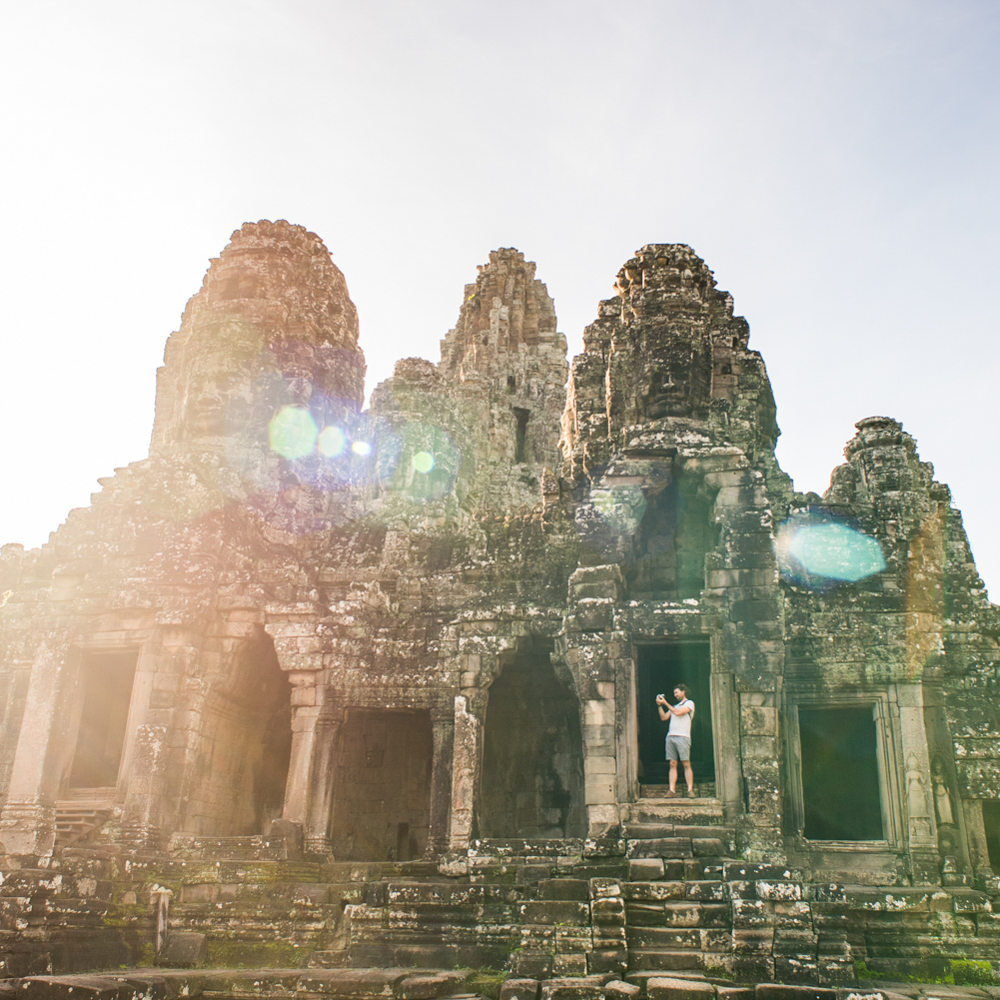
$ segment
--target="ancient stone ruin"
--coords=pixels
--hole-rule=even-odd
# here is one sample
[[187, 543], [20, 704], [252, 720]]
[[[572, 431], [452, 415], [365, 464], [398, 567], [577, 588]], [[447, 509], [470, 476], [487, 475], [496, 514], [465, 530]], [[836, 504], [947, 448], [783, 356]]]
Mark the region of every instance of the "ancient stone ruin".
[[[509, 970], [522, 980], [689, 970], [722, 980], [851, 983], [863, 966], [884, 976], [942, 972], [954, 960], [1000, 960], [1000, 701], [996, 693], [1000, 618], [979, 580], [958, 510], [898, 421], [862, 419], [825, 496], [798, 494], [773, 457], [779, 431], [765, 365], [707, 266], [687, 245], [650, 244], [625, 263], [571, 367], [548, 292], [519, 251], [495, 250], [466, 292], [438, 363], [405, 358], [362, 410], [365, 363], [348, 286], [319, 237], [287, 222], [259, 222], [236, 231], [166, 344], [149, 457], [120, 469], [36, 551], [6, 544], [0, 562], [0, 978], [149, 964], [312, 968], [417, 967]], [[691, 748], [695, 795], [670, 795], [656, 695], [684, 683], [696, 705]]]

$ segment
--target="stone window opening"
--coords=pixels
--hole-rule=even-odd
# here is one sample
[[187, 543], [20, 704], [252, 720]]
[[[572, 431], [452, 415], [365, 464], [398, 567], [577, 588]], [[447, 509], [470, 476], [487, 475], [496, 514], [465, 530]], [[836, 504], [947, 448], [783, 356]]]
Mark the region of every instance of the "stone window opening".
[[786, 733], [786, 754], [789, 795], [786, 832], [798, 838], [802, 850], [840, 850], [853, 852], [884, 848], [902, 842], [903, 819], [891, 727], [886, 693], [850, 696], [835, 701], [818, 691], [790, 703]]
[[808, 840], [874, 841], [885, 839], [880, 795], [876, 723], [871, 705], [855, 707], [820, 707], [800, 708], [798, 715], [803, 795], [803, 837]]
[[1000, 873], [1000, 800], [982, 800], [982, 808], [983, 824], [987, 849], [989, 866], [993, 869], [994, 873]]
[[516, 376], [512, 375], [507, 375], [507, 391], [508, 395], [513, 395], [516, 391]]
[[[665, 758], [665, 738], [669, 724], [660, 719], [655, 700], [657, 694], [663, 693], [671, 703], [675, 703], [673, 691], [677, 684], [687, 685], [689, 697], [695, 704], [695, 715], [691, 731], [691, 760], [697, 795], [714, 796], [716, 779], [711, 682], [711, 646], [707, 637], [687, 640], [645, 643], [636, 647], [637, 681], [635, 686], [638, 742], [638, 768], [640, 785], [651, 789], [668, 785], [669, 766]], [[678, 768], [677, 790], [684, 789], [684, 771]]]
[[515, 407], [513, 410], [516, 420], [515, 443], [515, 464], [520, 464], [526, 462], [526, 450], [527, 428], [530, 415], [530, 411], [526, 409]]

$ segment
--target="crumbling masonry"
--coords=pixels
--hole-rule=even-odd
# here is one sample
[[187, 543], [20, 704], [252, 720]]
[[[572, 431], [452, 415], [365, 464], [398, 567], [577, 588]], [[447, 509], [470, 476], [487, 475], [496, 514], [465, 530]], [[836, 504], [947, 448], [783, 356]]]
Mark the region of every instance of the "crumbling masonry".
[[[403, 359], [362, 411], [365, 364], [347, 284], [318, 236], [286, 223], [257, 222], [235, 232], [166, 344], [149, 457], [119, 470], [36, 551], [5, 545], [0, 563], [0, 977], [192, 956], [218, 964], [492, 966], [530, 976], [647, 969], [714, 969], [753, 979], [852, 981], [858, 959], [888, 974], [958, 957], [1000, 960], [1000, 742], [997, 609], [986, 601], [958, 512], [900, 424], [883, 416], [862, 419], [825, 496], [798, 494], [773, 457], [779, 431], [765, 365], [704, 262], [686, 245], [649, 244], [625, 264], [570, 368], [548, 291], [519, 251], [498, 249], [467, 288], [456, 326], [442, 341], [440, 363]], [[656, 695], [683, 681], [693, 693], [695, 798], [669, 797]]]

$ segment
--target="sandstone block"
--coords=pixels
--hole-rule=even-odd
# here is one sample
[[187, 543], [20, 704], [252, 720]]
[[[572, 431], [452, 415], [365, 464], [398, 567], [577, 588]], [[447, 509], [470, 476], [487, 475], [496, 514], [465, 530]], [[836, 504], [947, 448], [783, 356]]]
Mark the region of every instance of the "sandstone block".
[[650, 1000], [714, 1000], [715, 994], [715, 986], [709, 983], [685, 979], [676, 979], [668, 977], [655, 977], [647, 981], [647, 995]]
[[512, 978], [508, 979], [502, 984], [500, 992], [500, 1000], [538, 1000], [541, 985], [539, 980], [526, 978]]

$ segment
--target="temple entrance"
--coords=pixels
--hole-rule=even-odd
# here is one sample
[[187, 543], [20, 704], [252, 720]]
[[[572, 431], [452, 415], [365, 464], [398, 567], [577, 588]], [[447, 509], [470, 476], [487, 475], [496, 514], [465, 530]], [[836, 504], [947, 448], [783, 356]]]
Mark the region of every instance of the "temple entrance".
[[[707, 639], [641, 645], [637, 647], [637, 681], [636, 685], [640, 783], [646, 785], [667, 785], [669, 778], [669, 766], [665, 758], [664, 745], [669, 723], [661, 721], [655, 701], [657, 694], [663, 693], [674, 704], [673, 689], [678, 684], [685, 684], [696, 707], [691, 732], [691, 762], [696, 784], [714, 784], [716, 779], [711, 694], [711, 660], [710, 645]], [[679, 768], [678, 786], [683, 786], [683, 769]]]
[[578, 701], [557, 678], [549, 657], [551, 643], [538, 643], [521, 649], [490, 687], [484, 727], [483, 767], [479, 808], [479, 836], [500, 839], [519, 837], [560, 838], [584, 836], [582, 745]]
[[430, 819], [430, 791], [433, 744], [430, 714], [427, 710], [395, 710], [352, 708], [347, 710], [345, 723], [341, 731], [331, 819], [331, 838], [334, 857], [340, 860], [365, 861], [402, 861], [420, 859], [427, 847]]
[[862, 707], [810, 708], [798, 707], [804, 817], [803, 837], [813, 840], [871, 841], [885, 838], [880, 796], [876, 724], [872, 705]]
[[187, 832], [215, 836], [266, 834], [272, 820], [281, 818], [291, 750], [291, 685], [279, 664], [272, 639], [264, 632], [238, 649], [228, 678], [214, 687], [204, 706], [201, 748], [205, 765], [196, 790], [189, 799]]
[[68, 789], [112, 789], [117, 783], [125, 740], [138, 654], [135, 649], [112, 652], [87, 654], [82, 665], [83, 697], [77, 739], [68, 781]]

